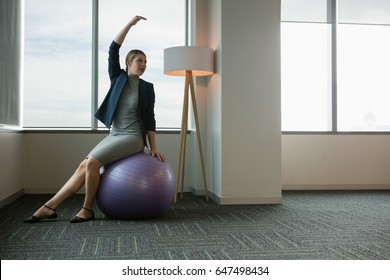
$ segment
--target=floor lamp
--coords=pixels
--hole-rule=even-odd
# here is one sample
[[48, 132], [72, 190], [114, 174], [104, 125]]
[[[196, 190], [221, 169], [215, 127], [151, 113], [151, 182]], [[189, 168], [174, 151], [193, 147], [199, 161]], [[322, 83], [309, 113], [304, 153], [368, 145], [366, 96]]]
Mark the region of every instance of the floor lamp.
[[200, 133], [198, 116], [195, 93], [193, 78], [193, 76], [208, 76], [214, 74], [214, 51], [208, 47], [186, 46], [176, 47], [168, 48], [164, 50], [164, 73], [168, 75], [179, 76], [185, 76], [185, 81], [183, 107], [182, 118], [180, 151], [178, 169], [176, 183], [176, 191], [174, 199], [174, 202], [176, 202], [179, 189], [180, 179], [181, 181], [181, 198], [183, 194], [185, 162], [186, 154], [186, 144], [188, 117], [188, 112], [189, 94], [191, 98], [197, 134], [197, 141], [201, 163], [206, 200], [208, 200], [208, 194], [202, 145]]

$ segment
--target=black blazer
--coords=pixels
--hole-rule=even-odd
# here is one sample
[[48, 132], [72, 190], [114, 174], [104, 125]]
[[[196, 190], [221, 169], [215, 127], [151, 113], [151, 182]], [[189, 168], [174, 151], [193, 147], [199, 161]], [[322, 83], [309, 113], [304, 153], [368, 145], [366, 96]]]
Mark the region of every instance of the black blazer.
[[[124, 86], [128, 78], [127, 74], [124, 70], [120, 68], [119, 57], [119, 51], [120, 45], [113, 41], [110, 46], [109, 51], [109, 61], [108, 70], [111, 82], [110, 88], [105, 98], [94, 116], [103, 123], [107, 128], [111, 127], [115, 111], [117, 105]], [[147, 145], [146, 136], [147, 131], [156, 131], [156, 124], [154, 111], [155, 95], [153, 84], [140, 79], [139, 81], [138, 98], [138, 108], [144, 144]]]

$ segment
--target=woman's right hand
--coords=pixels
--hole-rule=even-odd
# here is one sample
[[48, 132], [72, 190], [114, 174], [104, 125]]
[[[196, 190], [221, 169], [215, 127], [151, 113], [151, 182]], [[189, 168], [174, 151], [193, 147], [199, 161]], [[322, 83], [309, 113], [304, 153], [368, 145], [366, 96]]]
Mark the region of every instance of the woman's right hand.
[[139, 22], [137, 21], [143, 20], [147, 20], [145, 17], [141, 16], [137, 16], [139, 15], [135, 16], [130, 22], [130, 25], [135, 25]]

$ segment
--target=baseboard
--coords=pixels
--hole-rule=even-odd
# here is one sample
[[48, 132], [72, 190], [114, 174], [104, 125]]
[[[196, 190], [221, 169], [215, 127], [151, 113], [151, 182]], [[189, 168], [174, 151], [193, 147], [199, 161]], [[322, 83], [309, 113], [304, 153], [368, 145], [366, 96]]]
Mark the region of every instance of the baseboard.
[[[254, 197], [250, 196], [238, 197], [221, 197], [211, 192], [208, 192], [208, 198], [220, 205], [234, 205], [255, 204], [282, 204], [282, 197]], [[205, 196], [205, 193], [203, 189], [196, 189], [192, 187], [191, 188], [191, 192], [193, 195], [200, 196]]]
[[333, 184], [299, 184], [287, 184], [282, 186], [282, 190], [390, 190], [390, 184]]
[[0, 200], [0, 208], [1, 208], [11, 203], [24, 194], [24, 190], [23, 189], [19, 191]]
[[255, 205], [266, 204], [282, 204], [282, 196], [272, 197], [220, 197], [218, 196], [213, 193], [209, 193], [209, 195], [210, 199], [214, 201], [220, 205], [247, 205], [251, 204]]
[[[192, 187], [190, 187], [190, 191], [193, 195], [198, 196], [203, 196], [205, 195], [205, 191], [203, 189], [199, 189]], [[184, 191], [186, 192], [186, 188], [187, 189], [186, 187]]]

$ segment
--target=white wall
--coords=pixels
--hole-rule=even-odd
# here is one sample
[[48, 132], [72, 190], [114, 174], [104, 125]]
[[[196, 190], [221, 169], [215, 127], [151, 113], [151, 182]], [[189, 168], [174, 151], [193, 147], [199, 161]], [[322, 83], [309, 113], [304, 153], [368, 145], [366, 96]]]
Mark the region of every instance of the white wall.
[[[25, 180], [26, 184], [25, 193], [55, 193], [66, 181], [73, 173], [81, 161], [86, 157], [88, 153], [106, 134], [98, 133], [84, 133], [80, 132], [74, 133], [57, 133], [50, 132], [46, 133], [28, 133], [24, 134], [25, 140]], [[158, 149], [165, 154], [175, 173], [177, 169], [178, 153], [178, 149], [180, 142], [180, 138], [179, 134], [157, 134], [157, 141]], [[191, 176], [187, 168], [187, 175], [186, 186]]]
[[324, 189], [390, 189], [390, 135], [283, 135], [282, 140], [282, 174], [284, 189], [315, 189], [319, 190]]
[[[191, 133], [188, 138], [191, 144], [188, 148], [189, 153], [187, 157], [189, 169], [191, 170], [191, 176], [190, 183], [192, 191], [196, 194], [204, 195], [204, 186], [203, 177], [200, 160], [199, 149], [197, 138], [198, 131], [196, 131], [195, 126], [192, 107], [191, 106], [189, 116]], [[207, 145], [207, 140], [209, 131], [207, 128], [207, 103], [208, 93], [207, 88], [211, 78], [209, 77], [194, 77], [195, 90], [200, 128], [201, 143], [203, 148], [203, 153], [205, 164], [207, 163], [206, 157], [209, 153]], [[190, 45], [203, 46], [208, 46], [208, 12], [203, 1], [191, 1], [191, 9], [192, 15], [191, 32]], [[206, 164], [206, 180], [208, 181], [213, 176], [209, 171]], [[207, 181], [208, 191], [212, 191], [210, 183]]]
[[209, 1], [205, 7], [208, 11], [208, 43], [211, 48], [215, 50], [215, 69], [216, 73], [210, 79], [206, 94], [207, 98], [204, 105], [207, 109], [207, 120], [205, 124], [207, 131], [206, 151], [207, 151], [206, 159], [207, 165], [207, 175], [209, 187], [214, 194], [218, 197], [222, 197], [222, 128], [222, 90], [221, 71], [222, 67], [221, 36], [221, 21], [222, 17], [221, 12], [221, 0], [217, 0], [215, 1]]
[[[308, 189], [312, 190], [331, 189], [390, 189], [390, 135], [282, 135], [282, 181], [283, 189]], [[25, 191], [29, 193], [54, 193], [67, 180], [89, 149], [102, 138], [105, 134], [79, 133], [21, 133], [0, 131], [0, 207]], [[176, 173], [180, 138], [180, 134], [157, 134], [159, 150], [164, 151]], [[193, 174], [189, 164], [186, 170], [186, 191], [190, 191], [193, 186]], [[215, 176], [212, 164], [207, 170], [209, 181]], [[211, 158], [210, 154], [206, 154], [207, 158]], [[220, 186], [213, 184], [214, 188]], [[242, 187], [242, 183], [237, 186]]]
[[0, 129], [0, 207], [10, 202], [14, 199], [19, 195], [23, 194], [24, 184], [24, 165], [23, 158], [24, 150], [23, 135], [22, 133], [2, 131]]
[[219, 2], [208, 5], [209, 31], [210, 45], [216, 46], [217, 58], [217, 72], [208, 86], [207, 91], [210, 96], [208, 100], [210, 108], [207, 112], [207, 122], [213, 134], [217, 134], [215, 139], [208, 137], [208, 151], [218, 156], [218, 158], [208, 158], [208, 168], [219, 171], [220, 179], [214, 179], [213, 182], [220, 181], [220, 186], [213, 186], [218, 190], [215, 194], [222, 204], [239, 203], [281, 203], [281, 143], [280, 120], [280, 1], [270, 0], [259, 1], [255, 0], [236, 1], [232, 0], [224, 0]]

